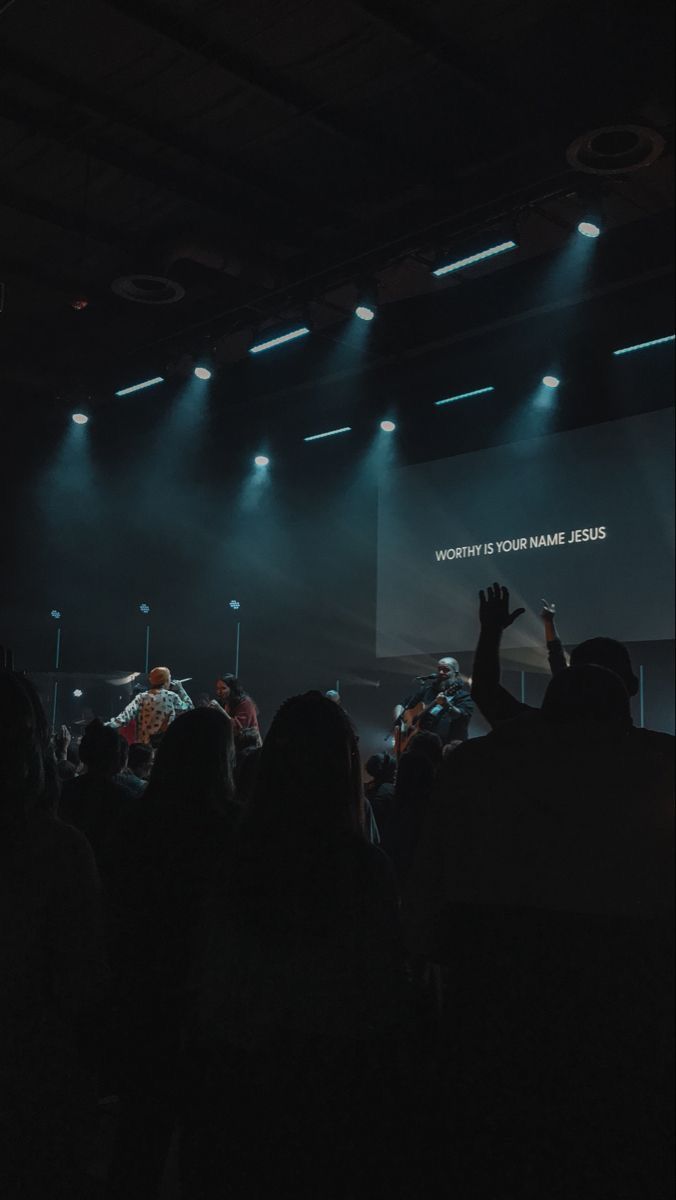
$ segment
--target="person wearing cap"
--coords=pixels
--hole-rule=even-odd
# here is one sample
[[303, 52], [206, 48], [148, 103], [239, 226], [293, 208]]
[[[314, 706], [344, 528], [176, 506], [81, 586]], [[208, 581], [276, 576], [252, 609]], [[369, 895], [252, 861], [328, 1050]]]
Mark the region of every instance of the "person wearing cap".
[[172, 682], [170, 670], [165, 667], [157, 667], [149, 672], [149, 689], [134, 697], [128, 706], [116, 717], [106, 723], [114, 729], [119, 729], [135, 719], [137, 723], [137, 741], [148, 745], [159, 735], [163, 734], [176, 716], [193, 708], [192, 701], [179, 681]]

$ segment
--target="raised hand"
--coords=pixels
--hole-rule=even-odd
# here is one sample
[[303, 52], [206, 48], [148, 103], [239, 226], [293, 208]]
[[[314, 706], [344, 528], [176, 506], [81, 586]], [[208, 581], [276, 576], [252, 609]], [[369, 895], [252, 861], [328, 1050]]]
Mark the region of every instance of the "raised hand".
[[54, 747], [58, 756], [64, 759], [67, 757], [67, 751], [72, 739], [70, 731], [66, 725], [62, 725], [59, 731], [54, 734]]
[[557, 632], [555, 624], [555, 611], [556, 607], [554, 603], [550, 603], [544, 599], [542, 601], [543, 607], [540, 614], [544, 629], [545, 639], [547, 643], [554, 641], [557, 637]]
[[504, 630], [527, 611], [522, 607], [509, 612], [509, 590], [495, 582], [492, 586], [487, 588], [485, 592], [481, 590], [479, 594], [479, 616], [482, 629]]

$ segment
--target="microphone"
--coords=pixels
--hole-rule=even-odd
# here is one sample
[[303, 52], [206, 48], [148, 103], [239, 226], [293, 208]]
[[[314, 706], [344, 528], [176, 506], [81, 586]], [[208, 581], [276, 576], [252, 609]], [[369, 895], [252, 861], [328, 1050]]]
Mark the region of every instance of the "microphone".
[[426, 675], [420, 675], [415, 677], [416, 680], [423, 681], [435, 679], [438, 677], [438, 672], [434, 672], [434, 673]]
[[173, 680], [173, 682], [175, 682], [181, 684], [191, 681], [192, 677], [185, 677], [187, 678]]

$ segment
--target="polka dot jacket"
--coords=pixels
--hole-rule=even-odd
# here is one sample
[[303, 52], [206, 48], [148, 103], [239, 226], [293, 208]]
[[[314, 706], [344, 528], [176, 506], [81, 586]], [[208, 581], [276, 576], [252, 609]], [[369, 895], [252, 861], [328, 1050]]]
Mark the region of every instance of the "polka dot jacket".
[[121, 713], [107, 723], [111, 728], [120, 728], [135, 719], [137, 723], [137, 733], [138, 741], [148, 743], [154, 735], [164, 732], [177, 715], [193, 708], [193, 703], [181, 684], [175, 684], [179, 691], [175, 692], [165, 688], [153, 688], [136, 696]]

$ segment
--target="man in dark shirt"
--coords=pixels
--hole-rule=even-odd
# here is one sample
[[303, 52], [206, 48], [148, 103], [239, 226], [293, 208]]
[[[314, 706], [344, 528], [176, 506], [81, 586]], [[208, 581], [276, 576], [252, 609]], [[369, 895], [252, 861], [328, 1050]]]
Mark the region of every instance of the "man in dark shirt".
[[438, 662], [436, 675], [422, 681], [419, 689], [400, 706], [395, 714], [397, 719], [406, 711], [423, 704], [424, 708], [415, 721], [416, 729], [431, 730], [439, 736], [444, 745], [451, 741], [467, 741], [469, 724], [474, 708], [473, 701], [461, 677], [458, 661], [451, 657], [443, 657]]
[[447, 759], [424, 826], [404, 904], [409, 951], [443, 965], [449, 972], [449, 997], [441, 1020], [439, 1058], [444, 1076], [441, 1122], [454, 1131], [458, 1158], [447, 1168], [472, 1181], [472, 1197], [520, 1196], [521, 1200], [561, 1197], [589, 1200], [621, 1195], [632, 1199], [668, 1195], [673, 1057], [665, 1048], [673, 1043], [673, 758], [662, 747], [672, 739], [632, 727], [627, 691], [618, 673], [593, 664], [560, 670], [550, 682], [542, 708], [497, 723], [494, 731], [459, 748]]

